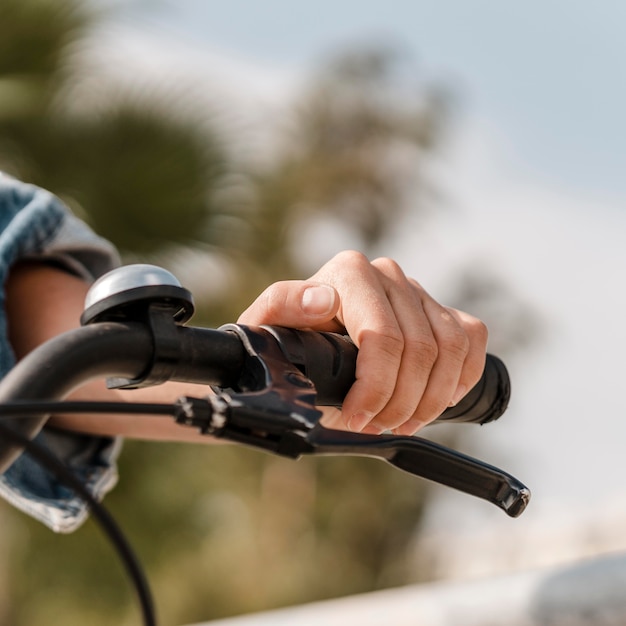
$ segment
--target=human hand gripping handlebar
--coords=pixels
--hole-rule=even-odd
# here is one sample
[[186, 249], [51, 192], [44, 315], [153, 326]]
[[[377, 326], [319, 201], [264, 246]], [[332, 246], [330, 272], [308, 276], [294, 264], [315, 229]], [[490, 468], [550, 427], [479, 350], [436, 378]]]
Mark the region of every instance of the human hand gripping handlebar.
[[[16, 415], [14, 401], [59, 399], [89, 379], [106, 376], [109, 387], [135, 388], [173, 380], [209, 384], [216, 392], [203, 398], [181, 398], [170, 409], [177, 422], [197, 428], [203, 433], [294, 458], [306, 454], [341, 455], [361, 455], [381, 458], [401, 469], [492, 502], [513, 517], [520, 515], [529, 501], [530, 491], [515, 478], [499, 469], [419, 437], [360, 434], [328, 429], [320, 425], [320, 406], [340, 406], [354, 379], [357, 349], [348, 338], [341, 335], [263, 326], [255, 328], [231, 324], [215, 330], [184, 326], [193, 313], [192, 295], [168, 272], [154, 266], [136, 265], [123, 267], [103, 277], [91, 287], [82, 319], [83, 327], [57, 337], [30, 353], [0, 384], [0, 413]], [[489, 354], [483, 377], [459, 404], [446, 410], [437, 421], [485, 423], [499, 418], [506, 408], [511, 391], [507, 370], [499, 359]], [[39, 415], [1, 420], [31, 440], [45, 423], [48, 412], [39, 408]], [[3, 440], [0, 444], [0, 473], [6, 470], [23, 449], [19, 445]], [[66, 402], [62, 410], [73, 410]]]

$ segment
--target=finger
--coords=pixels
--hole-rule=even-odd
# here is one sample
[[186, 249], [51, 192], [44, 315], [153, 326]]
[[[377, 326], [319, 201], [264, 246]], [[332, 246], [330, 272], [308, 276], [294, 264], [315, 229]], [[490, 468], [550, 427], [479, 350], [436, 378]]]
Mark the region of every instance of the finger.
[[463, 365], [457, 388], [452, 398], [451, 405], [456, 405], [479, 381], [484, 371], [485, 367], [488, 336], [488, 330], [486, 325], [479, 319], [462, 311], [446, 307], [447, 311], [454, 317], [469, 337], [469, 349]]
[[252, 325], [269, 324], [300, 328], [317, 327], [326, 322], [331, 322], [335, 317], [339, 304], [338, 294], [332, 286], [309, 281], [284, 281], [275, 283], [269, 287], [239, 316], [238, 323]]
[[388, 298], [402, 336], [403, 345], [393, 393], [386, 405], [373, 420], [372, 424], [382, 429], [393, 429], [403, 424], [413, 416], [427, 388], [433, 367], [438, 357], [438, 345], [423, 305], [419, 286], [410, 282], [397, 264], [389, 259], [378, 259], [372, 263], [384, 274]]
[[359, 349], [356, 363], [355, 380], [343, 403], [342, 415], [347, 427], [356, 432], [361, 431], [385, 408], [394, 393], [398, 374], [401, 364], [403, 349], [403, 336], [385, 292], [381, 289], [376, 307], [364, 307], [357, 311], [344, 311], [346, 330], [353, 339]]
[[[435, 419], [452, 403], [456, 401], [456, 394], [464, 389], [461, 385], [463, 372], [467, 358], [470, 352], [471, 341], [463, 325], [459, 322], [458, 318], [423, 292], [422, 299], [424, 310], [430, 322], [438, 347], [437, 358], [433, 365], [425, 391], [415, 412], [407, 422], [396, 429], [399, 434], [413, 434], [418, 430]], [[469, 381], [470, 376], [466, 375], [464, 382]]]
[[334, 284], [342, 300], [336, 316], [359, 349], [356, 365], [356, 379], [344, 401], [342, 415], [344, 426], [354, 431], [361, 431], [369, 424], [373, 417], [383, 409], [393, 394], [400, 365], [403, 346], [403, 337], [384, 285], [385, 277], [364, 255], [356, 252], [345, 252], [340, 254], [315, 275], [313, 279]]

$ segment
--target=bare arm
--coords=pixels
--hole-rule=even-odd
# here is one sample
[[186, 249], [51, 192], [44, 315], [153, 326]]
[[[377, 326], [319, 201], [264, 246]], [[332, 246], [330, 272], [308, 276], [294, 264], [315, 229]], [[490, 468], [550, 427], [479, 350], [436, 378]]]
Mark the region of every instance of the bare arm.
[[[11, 272], [6, 287], [7, 298], [6, 303], [10, 341], [18, 359], [24, 356], [43, 342], [59, 334], [78, 327], [88, 286], [83, 280], [51, 266], [33, 262], [17, 264]], [[106, 435], [121, 435], [134, 438], [183, 441], [215, 441], [209, 437], [201, 435], [188, 427], [178, 425], [172, 418], [154, 416], [100, 415], [73, 415], [51, 417], [50, 424], [59, 427], [88, 433]], [[72, 393], [71, 400], [130, 400], [140, 402], [171, 402], [182, 395], [206, 395], [210, 389], [201, 385], [174, 383], [130, 391], [108, 390], [103, 381], [92, 381]]]

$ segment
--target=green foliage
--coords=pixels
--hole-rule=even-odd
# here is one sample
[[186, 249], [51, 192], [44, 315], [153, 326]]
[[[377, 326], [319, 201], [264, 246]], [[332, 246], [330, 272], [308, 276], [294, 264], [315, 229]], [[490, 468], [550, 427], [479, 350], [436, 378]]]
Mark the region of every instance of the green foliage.
[[67, 45], [87, 28], [88, 18], [79, 2], [67, 2], [61, 7], [54, 0], [46, 1], [21, 2], [17, 0], [7, 0], [0, 4], [0, 162], [5, 170], [35, 180], [50, 162], [50, 113], [52, 102], [61, 79], [62, 58]]
[[[218, 139], [207, 132], [200, 135], [194, 119], [184, 118], [154, 101], [126, 98], [95, 114], [78, 115], [63, 104], [64, 89], [72, 79], [63, 62], [70, 56], [66, 50], [88, 33], [94, 17], [81, 1], [59, 3], [9, 0], [0, 9], [0, 88], [0, 150], [0, 166], [19, 177], [52, 190], [85, 217], [100, 234], [113, 240], [122, 252], [145, 257], [172, 245], [187, 245], [210, 239], [209, 224], [216, 208], [211, 200], [211, 192], [225, 167], [225, 157]], [[15, 103], [3, 107], [2, 102]]]
[[182, 244], [187, 245], [210, 239], [209, 225], [215, 208], [210, 201], [210, 191], [221, 172], [224, 160], [219, 145], [208, 136], [200, 137], [192, 123], [169, 118], [155, 107], [132, 103], [120, 105], [96, 119], [74, 121], [64, 127], [63, 143], [66, 147], [64, 159], [57, 168], [59, 179], [56, 187], [85, 209], [87, 219], [97, 232], [115, 242], [122, 252], [144, 257], [162, 249], [164, 245]]
[[[147, 570], [163, 624], [182, 623], [340, 596], [404, 583], [411, 569], [409, 547], [424, 503], [424, 484], [374, 459], [308, 458], [297, 462], [231, 446], [194, 446], [133, 442], [125, 452], [121, 465], [123, 480], [107, 499], [107, 505], [124, 529]], [[67, 626], [136, 623], [136, 606], [115, 556], [92, 521], [72, 535], [53, 537], [32, 520], [22, 519], [14, 531], [16, 549], [11, 562], [21, 564], [13, 573], [14, 624], [58, 623]], [[51, 612], [59, 617], [43, 619]]]
[[59, 70], [66, 45], [83, 32], [90, 22], [84, 4], [76, 0], [65, 0], [61, 3], [56, 0], [30, 0], [26, 2], [19, 0], [4, 0], [0, 6], [0, 26], [2, 34], [0, 41], [0, 75], [37, 79], [44, 85], [54, 81]]

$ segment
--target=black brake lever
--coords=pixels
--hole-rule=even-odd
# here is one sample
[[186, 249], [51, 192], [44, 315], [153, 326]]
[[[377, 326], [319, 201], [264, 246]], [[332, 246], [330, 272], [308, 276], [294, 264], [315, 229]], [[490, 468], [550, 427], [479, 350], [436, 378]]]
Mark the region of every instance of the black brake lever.
[[491, 502], [503, 510], [511, 517], [517, 517], [523, 512], [530, 499], [530, 490], [513, 476], [495, 467], [446, 447], [420, 437], [413, 437], [389, 435], [371, 435], [331, 430], [318, 426], [309, 433], [306, 438], [311, 447], [310, 453], [329, 455], [341, 454], [362, 455], [381, 458], [400, 469]]
[[272, 333], [263, 328], [251, 328], [239, 325], [228, 325], [221, 328], [238, 334], [246, 350], [246, 358], [240, 379], [234, 389], [215, 389], [216, 395], [201, 399], [184, 397], [179, 400], [177, 422], [199, 428], [203, 433], [262, 449], [284, 456], [297, 458], [305, 454], [332, 455], [337, 454], [367, 456], [383, 459], [402, 470], [488, 501], [503, 509], [509, 516], [516, 517], [523, 512], [530, 498], [530, 491], [517, 479], [497, 468], [423, 438], [391, 435], [371, 435], [327, 429], [319, 423], [322, 413], [315, 406], [315, 386], [285, 356]]

